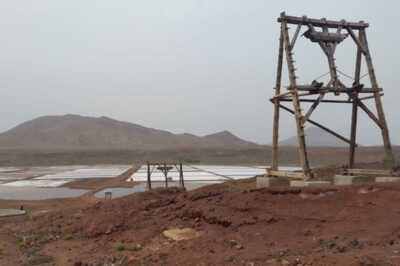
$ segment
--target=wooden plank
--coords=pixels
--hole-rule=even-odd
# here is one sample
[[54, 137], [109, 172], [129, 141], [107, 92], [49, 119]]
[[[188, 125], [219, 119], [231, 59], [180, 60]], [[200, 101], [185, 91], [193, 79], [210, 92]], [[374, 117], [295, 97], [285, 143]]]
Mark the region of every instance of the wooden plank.
[[303, 124], [308, 120], [313, 112], [320, 103], [325, 95], [325, 93], [321, 93], [320, 95], [312, 105], [308, 111], [305, 115], [303, 119]]
[[[334, 136], [349, 144], [350, 144], [350, 140], [339, 134], [328, 128], [317, 122], [310, 119], [307, 119], [308, 122], [320, 128]], [[296, 113], [292, 110], [283, 105], [280, 105], [280, 109], [281, 108], [292, 114], [294, 114]]]
[[275, 88], [275, 99], [273, 100], [274, 106], [273, 130], [272, 153], [272, 165], [271, 165], [274, 170], [278, 169], [279, 159], [279, 147], [278, 149], [279, 141], [279, 125], [280, 111], [279, 104], [280, 104], [278, 95], [279, 96], [281, 92], [282, 71], [283, 69], [283, 54], [284, 44], [283, 29], [284, 25], [281, 23], [281, 30], [279, 42], [279, 48], [278, 59], [276, 79]]
[[185, 188], [184, 178], [183, 171], [183, 167], [182, 163], [179, 163], [179, 176], [180, 184], [181, 188]]
[[321, 27], [325, 26], [329, 28], [337, 28], [345, 26], [350, 28], [353, 29], [364, 29], [370, 26], [368, 25], [370, 24], [363, 22], [347, 22], [343, 20], [341, 21], [326, 20], [303, 17], [289, 16], [288, 16], [284, 13], [282, 13], [278, 20], [280, 23], [284, 21], [288, 24], [297, 24], [306, 25], [310, 24], [317, 27]]
[[[346, 93], [354, 91], [355, 89], [351, 87], [352, 88], [338, 88], [336, 91], [334, 87], [329, 86], [324, 86], [319, 88], [311, 85], [297, 85], [297, 90], [300, 91], [313, 91], [317, 93], [325, 91], [330, 92], [335, 92], [337, 91], [341, 93]], [[374, 93], [376, 89], [372, 88], [363, 88], [357, 92], [362, 93]], [[379, 93], [380, 92], [384, 89], [381, 88], [378, 88]], [[290, 90], [292, 89], [290, 86], [286, 88]]]
[[377, 118], [373, 112], [369, 110], [369, 109], [365, 104], [360, 101], [357, 101], [357, 105], [360, 106], [363, 111], [376, 123], [378, 127], [383, 128], [383, 125], [382, 125], [380, 120]]
[[151, 175], [150, 164], [148, 161], [147, 166], [147, 189], [150, 190], [152, 189], [151, 184]]
[[[349, 159], [349, 166], [350, 168], [354, 167], [355, 159], [356, 140], [357, 132], [358, 110], [358, 101], [359, 101], [357, 92], [355, 92], [352, 105], [352, 112], [351, 127], [350, 138], [351, 144], [350, 142]], [[354, 82], [354, 86], [358, 86], [360, 83], [361, 68], [362, 58], [362, 52], [360, 48], [358, 48], [357, 51], [355, 69]]]
[[286, 60], [288, 67], [289, 78], [291, 87], [295, 89], [292, 90], [292, 101], [294, 109], [295, 115], [297, 134], [299, 145], [299, 152], [300, 162], [305, 175], [311, 177], [311, 173], [307, 154], [305, 138], [303, 125], [301, 120], [302, 116], [299, 99], [298, 97], [298, 93], [296, 89], [296, 81], [295, 68], [293, 62], [292, 53], [290, 49], [290, 42], [287, 24], [285, 21], [283, 23], [282, 21], [284, 42], [284, 48], [286, 56]]
[[[321, 103], [348, 103], [348, 104], [352, 103], [352, 101], [342, 100], [321, 100]], [[300, 102], [304, 102], [313, 103], [317, 100], [315, 99], [299, 99]], [[282, 102], [289, 102], [293, 101], [290, 99], [284, 98], [279, 100]], [[271, 100], [272, 102], [272, 99]]]
[[293, 50], [295, 44], [300, 32], [302, 26], [300, 23], [299, 26], [298, 24], [294, 35], [290, 44], [290, 50]]
[[366, 51], [363, 45], [360, 41], [358, 37], [355, 34], [351, 28], [347, 27], [346, 28], [351, 37], [358, 47], [358, 51], [359, 50], [364, 54], [366, 54]]
[[[359, 98], [359, 100], [360, 100], [363, 101], [361, 100], [375, 99], [375, 97], [373, 94], [372, 96], [368, 96]], [[381, 98], [383, 95], [384, 97], [384, 93], [380, 93]]]
[[385, 162], [388, 166], [393, 167], [395, 166], [395, 160], [390, 139], [389, 132], [383, 108], [381, 97], [378, 89], [379, 87], [375, 73], [374, 66], [373, 68], [372, 58], [370, 54], [366, 33], [364, 29], [360, 31], [360, 41], [363, 45], [366, 53], [364, 54], [372, 87], [374, 90], [375, 101], [378, 117], [381, 127], [381, 132], [383, 140], [385, 152]]
[[[272, 102], [275, 102], [275, 98], [276, 99], [280, 98], [285, 97], [291, 94], [290, 90], [289, 92], [288, 92], [277, 94], [272, 98], [271, 99]], [[275, 94], [277, 91], [278, 90], [280, 91], [280, 89], [277, 89], [275, 87]]]

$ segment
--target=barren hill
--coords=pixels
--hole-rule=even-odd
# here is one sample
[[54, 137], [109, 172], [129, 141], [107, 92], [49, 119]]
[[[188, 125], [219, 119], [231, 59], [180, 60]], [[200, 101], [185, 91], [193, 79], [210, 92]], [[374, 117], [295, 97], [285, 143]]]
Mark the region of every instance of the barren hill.
[[189, 134], [174, 134], [170, 132], [146, 127], [105, 117], [94, 118], [75, 115], [65, 115], [63, 116], [45, 116], [23, 123], [8, 131], [0, 134], [0, 148], [49, 149], [135, 149], [148, 150], [178, 148], [246, 148], [257, 147], [257, 144], [243, 140], [226, 131], [202, 137]]
[[[343, 147], [347, 146], [347, 144], [321, 129], [316, 127], [310, 127], [305, 130], [306, 140], [307, 146], [314, 147]], [[281, 145], [286, 146], [298, 146], [298, 143], [297, 136], [294, 136], [280, 142]]]

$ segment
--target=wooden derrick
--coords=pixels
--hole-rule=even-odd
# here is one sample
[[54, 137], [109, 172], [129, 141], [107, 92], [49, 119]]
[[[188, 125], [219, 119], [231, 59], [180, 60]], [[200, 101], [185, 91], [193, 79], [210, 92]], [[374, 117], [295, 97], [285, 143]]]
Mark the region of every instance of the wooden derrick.
[[[304, 132], [304, 126], [309, 123], [322, 129], [334, 136], [349, 144], [349, 168], [354, 167], [357, 135], [358, 109], [362, 109], [381, 131], [385, 152], [385, 161], [389, 168], [393, 168], [395, 164], [386, 120], [381, 99], [383, 89], [379, 87], [374, 69], [366, 35], [366, 29], [370, 25], [362, 21], [358, 22], [336, 21], [324, 19], [316, 19], [305, 17], [287, 16], [284, 12], [277, 20], [281, 25], [276, 80], [274, 89], [276, 95], [270, 99], [274, 106], [272, 160], [271, 169], [268, 171], [269, 175], [280, 177], [284, 176], [308, 179], [313, 176], [309, 163]], [[309, 84], [301, 85], [297, 84], [296, 71], [294, 64], [294, 47], [300, 36], [302, 27], [308, 28], [303, 35], [312, 42], [318, 44], [327, 58], [330, 81], [326, 84], [314, 80]], [[300, 164], [303, 172], [289, 173], [285, 171], [279, 171], [279, 130], [280, 108], [294, 115], [296, 124]], [[322, 103], [343, 103], [352, 104], [350, 137], [348, 138], [311, 119], [312, 115]], [[334, 55], [337, 46], [346, 39], [353, 40], [357, 49], [353, 84], [347, 84], [341, 80], [339, 74], [344, 74], [337, 68]], [[367, 89], [360, 83], [362, 58], [365, 60], [372, 87]], [[284, 59], [286, 60], [290, 85], [282, 87], [282, 76]], [[376, 106], [377, 114], [370, 110], [362, 101], [373, 99]], [[338, 99], [325, 99], [325, 95], [338, 95], [342, 93], [348, 95], [348, 100]], [[311, 107], [303, 114], [301, 103], [306, 102], [311, 103]], [[297, 25], [295, 32], [290, 40], [289, 25]], [[292, 109], [282, 104], [285, 102], [292, 102]], [[367, 95], [359, 98], [360, 94]]]
[[169, 178], [168, 175], [169, 171], [170, 171], [175, 168], [179, 173], [179, 185], [181, 188], [185, 188], [183, 169], [183, 164], [179, 162], [180, 163], [174, 162], [170, 163], [164, 162], [147, 162], [147, 189], [150, 190], [152, 189], [152, 185], [151, 187], [152, 182], [151, 178], [153, 171], [157, 170], [162, 172], [164, 176], [165, 180], [165, 187], [168, 188], [168, 182]]

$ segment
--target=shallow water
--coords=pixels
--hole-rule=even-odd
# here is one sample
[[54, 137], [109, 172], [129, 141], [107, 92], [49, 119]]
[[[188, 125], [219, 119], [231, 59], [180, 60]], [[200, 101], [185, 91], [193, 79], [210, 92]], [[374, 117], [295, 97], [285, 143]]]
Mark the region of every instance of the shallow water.
[[7, 200], [41, 200], [59, 198], [65, 198], [78, 197], [89, 191], [81, 189], [59, 188], [51, 188], [29, 187], [14, 187], [0, 186], [0, 199]]

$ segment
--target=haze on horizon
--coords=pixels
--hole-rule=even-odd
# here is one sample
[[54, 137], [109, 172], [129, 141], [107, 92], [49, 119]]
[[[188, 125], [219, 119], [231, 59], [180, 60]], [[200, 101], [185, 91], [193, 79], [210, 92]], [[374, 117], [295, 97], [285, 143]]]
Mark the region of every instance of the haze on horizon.
[[[231, 0], [109, 1], [103, 0], [91, 1], [65, 0], [17, 1], [5, 0], [0, 5], [0, 84], [1, 106], [0, 131], [5, 131], [20, 123], [43, 115], [74, 114], [89, 116], [104, 116], [178, 133], [186, 132], [201, 135], [228, 130], [242, 138], [261, 143], [271, 143], [272, 107], [268, 100], [273, 95], [278, 47], [279, 27], [276, 19], [282, 11], [293, 15], [354, 21], [365, 20], [371, 25], [367, 32], [378, 81], [385, 91], [384, 106], [393, 144], [400, 144], [400, 127], [398, 107], [400, 76], [396, 72], [400, 67], [399, 53], [396, 49], [400, 39], [396, 31], [400, 26], [397, 15], [400, 5], [397, 0], [364, 2], [360, 0], [336, 1], [278, 1], [274, 2], [259, 0], [247, 1]], [[301, 39], [295, 51], [301, 84], [307, 83], [328, 70], [326, 60], [318, 46]], [[324, 105], [312, 116], [318, 121], [346, 135], [350, 132], [350, 109], [342, 105]], [[360, 110], [359, 142], [363, 144], [381, 144], [380, 132]], [[337, 51], [339, 68], [348, 74], [353, 75], [355, 51], [350, 40]], [[295, 134], [293, 117], [282, 114], [281, 139]]]

